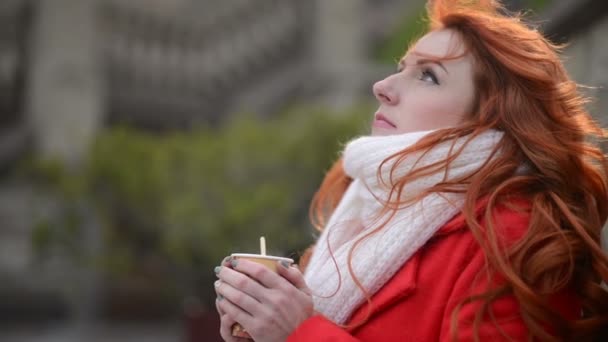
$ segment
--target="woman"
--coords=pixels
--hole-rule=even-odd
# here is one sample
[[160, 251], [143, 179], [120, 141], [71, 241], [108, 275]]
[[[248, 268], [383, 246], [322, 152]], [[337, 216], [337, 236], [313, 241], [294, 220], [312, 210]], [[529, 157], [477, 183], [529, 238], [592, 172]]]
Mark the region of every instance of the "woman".
[[428, 6], [430, 29], [400, 61], [398, 71], [372, 87], [379, 104], [370, 135], [351, 141], [324, 180], [312, 203], [311, 213], [322, 233], [314, 247], [301, 258], [304, 275], [295, 267], [280, 267], [278, 276], [253, 262], [227, 260], [216, 271], [219, 278], [216, 287], [223, 339], [230, 341], [240, 340], [230, 335], [230, 326], [238, 321], [256, 341], [350, 341], [575, 340], [598, 340], [608, 335], [608, 293], [600, 284], [608, 279], [608, 260], [600, 247], [600, 232], [608, 214], [607, 164], [600, 150], [589, 142], [604, 135], [584, 109], [584, 101], [558, 59], [557, 48], [514, 17], [504, 16], [495, 1], [433, 1]]

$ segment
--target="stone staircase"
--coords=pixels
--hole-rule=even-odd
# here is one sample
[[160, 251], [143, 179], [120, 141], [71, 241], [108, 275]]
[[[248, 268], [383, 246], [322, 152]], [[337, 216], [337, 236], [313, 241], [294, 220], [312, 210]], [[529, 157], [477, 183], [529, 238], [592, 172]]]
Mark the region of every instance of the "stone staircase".
[[[104, 42], [105, 63], [109, 77], [109, 113], [111, 122], [127, 121], [139, 125], [159, 128], [174, 127], [187, 127], [194, 123], [219, 121], [240, 97], [282, 73], [281, 66], [298, 64], [305, 54], [310, 27], [308, 20], [310, 6], [305, 2], [294, 0], [259, 0], [254, 2], [239, 0], [186, 2], [181, 6], [153, 10], [147, 2], [137, 1], [111, 0], [102, 4], [101, 29], [105, 37]], [[294, 78], [292, 83], [282, 77], [283, 87], [286, 91], [296, 86], [302, 78]], [[279, 93], [258, 106], [262, 107], [270, 102], [279, 101], [281, 97]]]

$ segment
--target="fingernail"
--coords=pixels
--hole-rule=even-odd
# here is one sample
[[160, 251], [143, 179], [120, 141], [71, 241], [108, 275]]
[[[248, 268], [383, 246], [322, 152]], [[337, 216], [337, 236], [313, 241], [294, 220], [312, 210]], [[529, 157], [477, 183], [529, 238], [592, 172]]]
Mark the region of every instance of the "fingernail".
[[220, 281], [219, 280], [214, 282], [214, 287], [217, 288], [220, 286]]
[[221, 294], [218, 294], [217, 296], [217, 300], [220, 301], [224, 298]]
[[280, 263], [283, 267], [288, 268], [289, 268], [290, 264], [290, 263], [285, 260], [281, 260]]
[[234, 260], [234, 259], [230, 261], [232, 267], [235, 268], [237, 265], [237, 260]]
[[218, 275], [221, 270], [221, 266], [216, 266], [214, 269], [215, 274]]
[[222, 265], [227, 262], [228, 262], [233, 258], [230, 256], [225, 257], [222, 261]]

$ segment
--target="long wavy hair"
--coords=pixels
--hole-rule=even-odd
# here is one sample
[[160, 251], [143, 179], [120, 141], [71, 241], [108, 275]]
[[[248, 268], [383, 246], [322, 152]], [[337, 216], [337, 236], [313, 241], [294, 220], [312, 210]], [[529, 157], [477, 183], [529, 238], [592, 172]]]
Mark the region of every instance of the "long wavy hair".
[[[491, 128], [505, 133], [496, 149], [501, 151], [474, 175], [435, 185], [413, 200], [418, 200], [432, 192], [461, 192], [465, 198], [463, 210], [468, 227], [485, 252], [488, 268], [504, 277], [504, 284], [478, 296], [467, 298], [462, 302], [480, 301], [483, 305], [475, 320], [476, 327], [489, 309], [489, 304], [501, 296], [514, 296], [520, 304], [521, 315], [532, 336], [542, 340], [598, 339], [605, 333], [608, 322], [608, 293], [600, 283], [608, 281], [608, 259], [601, 249], [601, 229], [608, 216], [607, 162], [597, 143], [606, 136], [585, 109], [586, 99], [580, 94], [577, 84], [570, 79], [558, 55], [561, 46], [554, 45], [535, 29], [523, 24], [519, 14], [510, 14], [495, 0], [478, 1], [434, 0], [426, 4], [430, 30], [449, 29], [459, 33], [467, 51], [475, 58], [474, 78], [476, 94], [473, 110], [458, 127], [439, 130], [393, 158], [401, 159], [408, 153], [428, 150], [439, 143], [466, 136], [472, 138]], [[529, 204], [530, 225], [523, 237], [505, 251], [493, 230], [492, 213], [498, 204], [509, 202], [514, 196], [524, 197]], [[310, 207], [311, 220], [317, 229], [322, 230], [351, 182], [338, 159], [330, 169], [315, 196]], [[460, 151], [456, 149], [444, 160], [393, 180], [391, 201], [385, 210], [396, 210], [403, 206], [398, 195], [405, 184], [427, 174], [447, 169]], [[545, 298], [566, 290], [573, 291], [582, 305], [583, 314], [574, 321], [568, 320], [551, 309]], [[460, 305], [452, 313], [452, 338], [457, 339], [456, 319]], [[481, 216], [474, 210], [481, 199], [487, 202]], [[361, 290], [371, 299], [349, 268], [349, 272]], [[527, 172], [515, 172], [524, 165]], [[482, 229], [480, 220], [484, 220], [486, 228]], [[369, 234], [382, 230], [382, 226]]]

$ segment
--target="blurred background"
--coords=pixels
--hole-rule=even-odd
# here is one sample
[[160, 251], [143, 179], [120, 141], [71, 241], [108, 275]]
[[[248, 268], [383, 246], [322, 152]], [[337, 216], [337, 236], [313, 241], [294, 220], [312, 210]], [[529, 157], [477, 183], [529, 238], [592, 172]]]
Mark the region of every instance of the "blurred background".
[[[323, 175], [349, 137], [366, 132], [375, 106], [371, 90], [372, 83], [391, 73], [410, 40], [424, 31], [422, 0], [0, 0], [0, 342], [83, 341], [182, 341], [187, 342], [218, 341], [219, 322], [214, 308], [213, 269], [230, 252], [258, 252], [258, 236], [266, 236], [269, 253], [296, 258], [315, 238], [308, 220], [308, 204]], [[522, 0], [505, 2], [511, 10], [529, 10], [529, 18], [555, 42], [570, 42], [563, 56], [570, 73], [595, 100], [588, 107], [605, 128], [608, 124], [608, 44], [608, 2], [600, 0]]]

